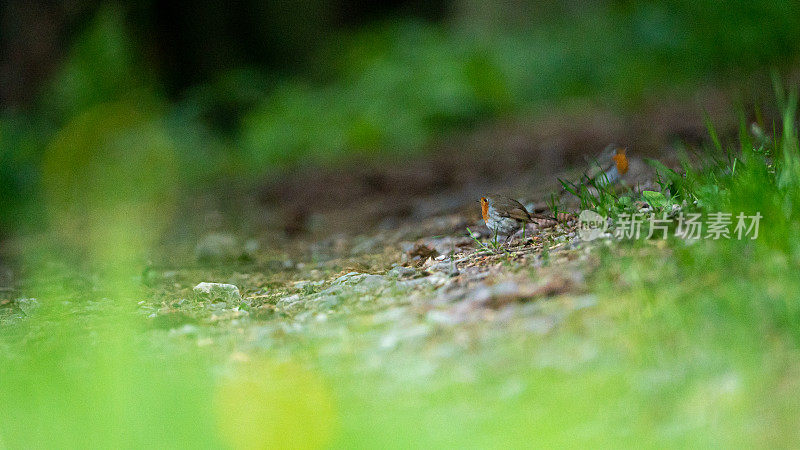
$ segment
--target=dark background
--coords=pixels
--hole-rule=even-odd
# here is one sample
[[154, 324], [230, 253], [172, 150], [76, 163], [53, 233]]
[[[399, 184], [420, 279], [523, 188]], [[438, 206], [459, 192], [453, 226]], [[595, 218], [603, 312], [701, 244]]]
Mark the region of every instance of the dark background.
[[[731, 100], [753, 112], [772, 104], [772, 75], [783, 82], [793, 79], [800, 45], [800, 5], [793, 1], [567, 1], [486, 2], [475, 0], [429, 1], [137, 1], [129, 2], [64, 0], [56, 1], [7, 1], [0, 4], [0, 227], [20, 230], [43, 222], [37, 203], [47, 197], [48, 178], [85, 177], [86, 160], [103, 167], [116, 159], [162, 152], [179, 187], [192, 191], [235, 180], [247, 184], [273, 183], [302, 172], [317, 178], [312, 168], [326, 168], [336, 174], [342, 164], [389, 160], [420, 161], [418, 172], [425, 170], [425, 157], [449, 147], [448, 162], [456, 155], [468, 168], [477, 165], [470, 159], [504, 161], [507, 165], [480, 168], [467, 176], [492, 178], [540, 162], [542, 152], [589, 152], [602, 150], [608, 138], [649, 149], [688, 138], [703, 127], [702, 115]], [[427, 184], [411, 183], [433, 189], [448, 180], [457, 179], [464, 166], [442, 164]], [[588, 122], [601, 138], [587, 139], [581, 130], [565, 136], [553, 123], [569, 125]], [[480, 155], [471, 133], [489, 128], [487, 143], [510, 141]], [[625, 133], [605, 117], [627, 118]], [[520, 139], [502, 130], [510, 125], [526, 136]], [[510, 157], [494, 157], [510, 149]], [[117, 123], [106, 117], [125, 117]]]
[[[433, 22], [441, 22], [452, 5], [444, 1], [357, 1], [247, 1], [223, 2], [206, 0], [180, 1], [166, 2], [131, 1], [113, 5], [124, 12], [129, 31], [139, 43], [149, 64], [155, 68], [166, 92], [174, 96], [193, 85], [209, 81], [217, 73], [244, 65], [257, 67], [262, 70], [282, 75], [305, 74], [314, 75], [316, 71], [314, 55], [340, 32], [359, 27], [374, 21], [388, 20], [394, 17], [411, 17]], [[34, 1], [8, 1], [2, 3], [2, 95], [0, 99], [5, 107], [25, 107], [35, 99], [41, 85], [46, 82], [66, 56], [70, 45], [105, 2], [97, 1]]]

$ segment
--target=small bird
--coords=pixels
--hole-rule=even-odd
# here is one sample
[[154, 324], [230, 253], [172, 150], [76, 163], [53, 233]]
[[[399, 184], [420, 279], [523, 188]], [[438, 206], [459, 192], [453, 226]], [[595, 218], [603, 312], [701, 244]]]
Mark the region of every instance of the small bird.
[[[615, 144], [609, 144], [597, 158], [586, 159], [589, 166], [575, 183], [567, 181], [561, 181], [563, 186], [558, 195], [562, 197], [568, 194], [574, 194], [573, 190], [579, 190], [585, 188], [592, 192], [596, 192], [596, 190], [611, 187], [616, 188], [617, 185], [624, 184], [623, 177], [629, 170], [629, 160], [627, 156], [627, 148], [619, 146]], [[573, 189], [566, 187], [570, 185]]]
[[534, 223], [537, 219], [542, 220], [555, 220], [555, 218], [540, 214], [533, 214], [527, 211], [525, 207], [518, 201], [510, 198], [498, 195], [487, 196], [480, 199], [482, 216], [488, 228], [497, 235], [506, 236], [505, 242], [518, 231], [522, 228], [524, 237], [525, 224], [529, 223]]
[[616, 183], [627, 173], [629, 166], [627, 155], [627, 149], [611, 143], [594, 162], [592, 169], [584, 174], [585, 181], [591, 184], [603, 185]]

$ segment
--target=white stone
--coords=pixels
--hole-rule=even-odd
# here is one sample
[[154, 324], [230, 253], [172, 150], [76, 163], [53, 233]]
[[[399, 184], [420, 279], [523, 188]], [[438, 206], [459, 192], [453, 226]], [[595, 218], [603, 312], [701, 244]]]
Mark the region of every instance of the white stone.
[[17, 306], [27, 315], [31, 314], [41, 306], [39, 302], [34, 298], [20, 298], [16, 300]]
[[202, 282], [195, 286], [193, 290], [195, 294], [204, 299], [215, 301], [223, 301], [228, 303], [241, 301], [241, 295], [238, 288], [235, 285], [229, 284], [206, 282]]

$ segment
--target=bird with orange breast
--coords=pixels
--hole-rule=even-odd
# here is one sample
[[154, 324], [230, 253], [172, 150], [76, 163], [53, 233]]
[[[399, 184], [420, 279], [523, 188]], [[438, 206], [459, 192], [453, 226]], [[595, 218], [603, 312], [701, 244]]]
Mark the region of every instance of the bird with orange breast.
[[591, 184], [598, 186], [613, 184], [619, 182], [628, 171], [629, 167], [629, 163], [627, 155], [627, 148], [615, 145], [610, 143], [604, 150], [598, 158], [593, 161], [593, 168], [584, 174], [585, 181]]
[[488, 228], [497, 236], [505, 236], [505, 241], [507, 241], [518, 231], [522, 229], [524, 234], [525, 227], [527, 223], [535, 223], [540, 220], [553, 221], [556, 219], [552, 217], [528, 212], [524, 205], [516, 200], [506, 197], [498, 195], [494, 195], [480, 198], [482, 216]]

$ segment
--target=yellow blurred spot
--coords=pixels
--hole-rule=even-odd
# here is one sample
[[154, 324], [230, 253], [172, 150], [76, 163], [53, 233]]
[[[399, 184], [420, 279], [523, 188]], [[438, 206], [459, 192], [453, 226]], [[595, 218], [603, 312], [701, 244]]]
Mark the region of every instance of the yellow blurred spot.
[[240, 364], [232, 376], [222, 381], [215, 392], [214, 403], [219, 431], [224, 440], [234, 449], [318, 449], [330, 444], [335, 422], [333, 402], [329, 391], [319, 376], [296, 364], [287, 362], [277, 363], [262, 360]]
[[151, 109], [136, 102], [120, 102], [96, 106], [76, 117], [59, 132], [48, 146], [42, 161], [42, 179], [47, 208], [55, 231], [65, 244], [87, 249], [98, 263], [104, 264], [122, 257], [129, 261], [160, 236], [160, 232], [170, 220], [176, 183], [176, 166], [173, 144]]
[[246, 362], [250, 361], [250, 360], [249, 356], [245, 353], [241, 352], [234, 352], [230, 357], [232, 361], [242, 362]]

